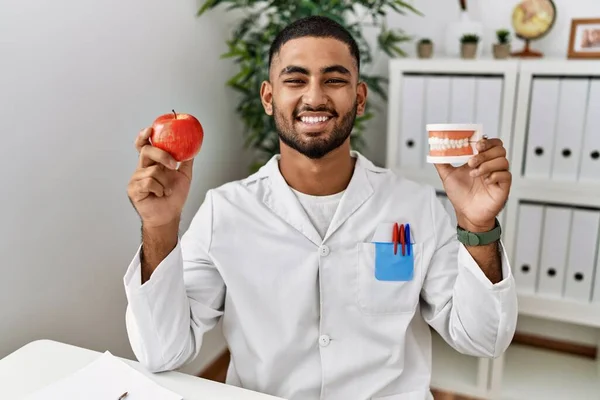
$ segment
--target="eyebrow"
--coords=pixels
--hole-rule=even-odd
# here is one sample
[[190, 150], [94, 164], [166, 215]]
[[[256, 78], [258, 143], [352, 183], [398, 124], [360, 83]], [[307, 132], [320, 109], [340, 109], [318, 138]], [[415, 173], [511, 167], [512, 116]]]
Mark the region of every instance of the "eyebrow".
[[[308, 70], [303, 67], [294, 65], [290, 65], [282, 69], [280, 73], [280, 76], [291, 74], [298, 73], [305, 75], [310, 75]], [[335, 72], [340, 73], [346, 75], [350, 75], [350, 71], [342, 65], [333, 65], [321, 68], [321, 73], [324, 74]]]

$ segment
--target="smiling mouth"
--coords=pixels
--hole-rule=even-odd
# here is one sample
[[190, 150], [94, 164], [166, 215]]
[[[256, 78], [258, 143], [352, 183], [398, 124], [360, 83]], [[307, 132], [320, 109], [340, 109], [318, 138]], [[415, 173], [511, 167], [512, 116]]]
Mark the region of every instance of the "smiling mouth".
[[324, 124], [328, 122], [333, 117], [329, 116], [302, 116], [297, 118], [297, 121], [299, 121], [303, 124], [310, 126], [315, 126]]

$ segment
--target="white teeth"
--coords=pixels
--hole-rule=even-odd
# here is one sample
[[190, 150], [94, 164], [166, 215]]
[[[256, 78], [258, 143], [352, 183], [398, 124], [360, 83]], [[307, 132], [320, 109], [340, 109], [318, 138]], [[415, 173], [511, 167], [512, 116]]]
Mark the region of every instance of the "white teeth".
[[312, 117], [308, 117], [304, 116], [300, 118], [302, 122], [310, 124], [314, 124], [326, 121], [330, 118], [326, 116]]
[[428, 140], [431, 150], [441, 150], [456, 149], [470, 146], [469, 145], [469, 138], [457, 139], [453, 139], [437, 137], [429, 137], [429, 140]]

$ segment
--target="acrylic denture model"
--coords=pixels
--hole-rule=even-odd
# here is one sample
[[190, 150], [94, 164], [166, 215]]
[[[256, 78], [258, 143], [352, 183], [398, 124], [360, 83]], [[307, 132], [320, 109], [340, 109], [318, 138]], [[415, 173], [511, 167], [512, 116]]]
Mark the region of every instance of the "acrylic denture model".
[[427, 163], [445, 163], [454, 164], [467, 162], [473, 155], [477, 154], [476, 143], [482, 136], [482, 126], [479, 124], [428, 124], [426, 128], [428, 132], [428, 136], [429, 152], [427, 158]]

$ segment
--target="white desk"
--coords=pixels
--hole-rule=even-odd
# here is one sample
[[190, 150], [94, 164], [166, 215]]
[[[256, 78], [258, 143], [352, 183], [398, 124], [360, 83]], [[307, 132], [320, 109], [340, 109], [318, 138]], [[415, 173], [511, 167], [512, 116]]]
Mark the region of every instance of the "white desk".
[[[49, 340], [38, 340], [26, 345], [0, 360], [0, 399], [6, 399], [17, 400], [49, 384], [78, 370], [99, 357], [102, 353]], [[284, 399], [255, 392], [173, 371], [153, 374], [145, 370], [138, 362], [120, 358], [130, 366], [141, 372], [162, 386], [180, 395], [186, 400], [282, 400]]]

